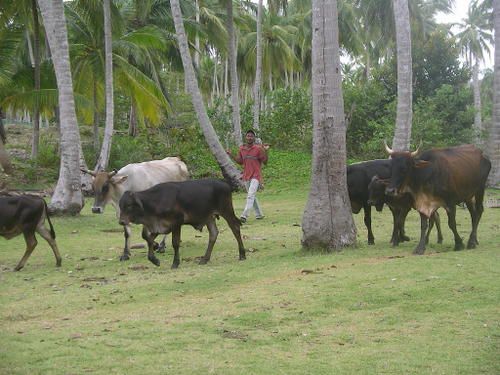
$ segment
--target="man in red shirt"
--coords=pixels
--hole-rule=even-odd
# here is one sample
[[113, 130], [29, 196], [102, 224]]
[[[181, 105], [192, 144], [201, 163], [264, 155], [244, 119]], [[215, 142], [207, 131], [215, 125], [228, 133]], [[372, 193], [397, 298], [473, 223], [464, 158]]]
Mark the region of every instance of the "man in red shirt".
[[263, 182], [261, 170], [262, 164], [267, 164], [268, 157], [267, 152], [269, 145], [255, 144], [256, 136], [254, 130], [248, 130], [245, 135], [246, 144], [239, 147], [239, 154], [235, 157], [231, 154], [230, 150], [227, 150], [227, 154], [237, 163], [243, 165], [243, 171], [242, 178], [246, 185], [248, 194], [247, 195], [246, 205], [244, 210], [240, 217], [241, 221], [245, 223], [252, 207], [255, 209], [256, 219], [262, 219], [264, 216], [257, 199], [256, 194], [259, 187]]

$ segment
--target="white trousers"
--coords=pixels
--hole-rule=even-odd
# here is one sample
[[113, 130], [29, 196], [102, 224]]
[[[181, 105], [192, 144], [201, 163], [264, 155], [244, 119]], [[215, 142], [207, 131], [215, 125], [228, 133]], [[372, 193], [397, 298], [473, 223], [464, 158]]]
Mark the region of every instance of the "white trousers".
[[252, 208], [254, 208], [256, 217], [262, 217], [264, 216], [257, 199], [256, 196], [259, 186], [259, 181], [256, 179], [252, 179], [249, 181], [244, 181], [247, 189], [247, 194], [246, 205], [241, 217], [247, 218]]

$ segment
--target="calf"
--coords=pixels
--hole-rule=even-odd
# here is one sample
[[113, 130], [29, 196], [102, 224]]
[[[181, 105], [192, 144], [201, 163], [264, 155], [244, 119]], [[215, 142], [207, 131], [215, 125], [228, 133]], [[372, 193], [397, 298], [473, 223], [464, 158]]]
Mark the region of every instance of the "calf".
[[[56, 260], [56, 266], [60, 267], [62, 262], [55, 239], [55, 233], [49, 217], [46, 202], [41, 198], [34, 196], [22, 195], [24, 196], [0, 196], [0, 236], [4, 237], [8, 240], [23, 233], [26, 244], [26, 250], [24, 255], [14, 270], [18, 271], [23, 268], [27, 260], [30, 256], [37, 244], [35, 232], [39, 233], [50, 245], [54, 253]], [[45, 227], [45, 218], [49, 222], [50, 230]]]
[[232, 199], [231, 188], [226, 182], [219, 180], [205, 179], [180, 182], [163, 183], [141, 192], [125, 192], [119, 202], [120, 210], [120, 225], [127, 225], [131, 223], [143, 224], [142, 236], [148, 243], [148, 259], [154, 264], [159, 266], [160, 262], [154, 255], [154, 240], [158, 234], [167, 234], [172, 233], [172, 246], [174, 250], [174, 259], [171, 268], [177, 268], [180, 262], [179, 249], [182, 225], [187, 224], [191, 225], [196, 229], [201, 230], [206, 225], [209, 232], [209, 241], [205, 254], [199, 264], [206, 264], [210, 259], [212, 250], [218, 235], [218, 231], [215, 220], [220, 215], [226, 220], [238, 243], [240, 261], [245, 259], [245, 251], [240, 232], [241, 221], [234, 214]]
[[[404, 225], [406, 217], [410, 209], [414, 207], [414, 201], [410, 193], [401, 194], [400, 196], [389, 196], [384, 193], [389, 183], [389, 179], [382, 179], [375, 175], [372, 179], [368, 187], [369, 193], [369, 204], [379, 207], [386, 203], [393, 213], [394, 224], [391, 242], [395, 247], [406, 237], [404, 233]], [[441, 244], [443, 239], [441, 229], [439, 215], [436, 210], [431, 216], [429, 222], [429, 227], [426, 236], [426, 244], [429, 240], [429, 236], [434, 224], [436, 224], [437, 232], [437, 242]]]

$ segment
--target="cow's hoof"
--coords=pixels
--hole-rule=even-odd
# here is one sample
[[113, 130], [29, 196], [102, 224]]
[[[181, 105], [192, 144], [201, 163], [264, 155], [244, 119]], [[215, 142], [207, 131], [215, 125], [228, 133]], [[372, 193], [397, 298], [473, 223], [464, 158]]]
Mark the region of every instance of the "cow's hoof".
[[130, 259], [129, 255], [123, 255], [119, 257], [120, 261], [126, 261]]
[[151, 262], [155, 265], [158, 266], [160, 266], [160, 260], [158, 258], [154, 257], [148, 257], [148, 258], [150, 261]]
[[464, 247], [463, 243], [457, 243], [459, 244], [455, 244], [454, 250], [457, 251], [463, 250], [464, 248]]
[[56, 262], [56, 267], [61, 267], [62, 263], [60, 260]]
[[374, 240], [368, 240], [368, 245], [375, 245], [375, 244]]
[[414, 255], [423, 255], [425, 251], [425, 248], [416, 248], [413, 252]]
[[411, 240], [410, 237], [409, 237], [405, 235], [403, 237], [402, 235], [401, 241], [410, 241]]
[[244, 255], [240, 255], [239, 258], [240, 261], [246, 260], [246, 256]]
[[199, 264], [200, 265], [204, 265], [208, 263], [208, 260], [204, 257], [202, 257], [199, 261], [198, 265]]
[[14, 269], [14, 271], [18, 271], [22, 269], [24, 267], [22, 266], [16, 266]]
[[469, 241], [467, 247], [467, 249], [475, 249], [476, 247], [476, 242], [474, 241]]
[[171, 269], [177, 269], [179, 266], [179, 264], [177, 263], [173, 263], [171, 267]]
[[164, 254], [166, 251], [165, 246], [159, 246], [156, 250], [156, 252], [160, 254]]

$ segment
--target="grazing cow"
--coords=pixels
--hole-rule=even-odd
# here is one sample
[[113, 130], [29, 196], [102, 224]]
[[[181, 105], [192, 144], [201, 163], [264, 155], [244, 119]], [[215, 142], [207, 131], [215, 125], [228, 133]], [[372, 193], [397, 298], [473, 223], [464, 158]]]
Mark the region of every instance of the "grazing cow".
[[[167, 157], [161, 160], [155, 160], [146, 162], [129, 164], [117, 171], [107, 172], [104, 171], [94, 172], [82, 169], [82, 172], [90, 174], [94, 177], [92, 183], [95, 196], [94, 203], [92, 209], [92, 213], [103, 213], [107, 203], [111, 203], [115, 208], [118, 219], [120, 215], [119, 202], [125, 191], [129, 191], [136, 192], [145, 190], [157, 184], [166, 182], [177, 181], [183, 181], [189, 178], [189, 172], [184, 162], [177, 157]], [[120, 258], [121, 261], [128, 260], [130, 256], [130, 241], [131, 229], [127, 224], [124, 228], [125, 245], [123, 253]], [[164, 249], [164, 239], [159, 249]]]
[[132, 223], [143, 224], [142, 236], [148, 242], [148, 259], [158, 267], [160, 263], [154, 254], [154, 240], [157, 235], [172, 233], [172, 246], [174, 250], [174, 259], [171, 268], [177, 268], [180, 262], [179, 253], [179, 248], [182, 225], [187, 224], [191, 225], [196, 229], [201, 230], [206, 225], [209, 232], [209, 241], [205, 254], [199, 264], [206, 264], [210, 259], [212, 250], [218, 235], [218, 231], [215, 220], [220, 215], [226, 220], [238, 243], [240, 261], [245, 259], [245, 251], [241, 237], [240, 230], [241, 223], [234, 213], [231, 189], [230, 185], [221, 180], [206, 179], [180, 182], [163, 183], [141, 192], [125, 192], [120, 201], [120, 224], [125, 225]]
[[[50, 245], [56, 258], [56, 266], [60, 268], [62, 260], [58, 250], [55, 238], [55, 233], [49, 217], [46, 203], [42, 198], [28, 195], [16, 196], [7, 196], [0, 196], [0, 236], [4, 237], [8, 240], [17, 236], [23, 233], [26, 244], [26, 250], [23, 257], [15, 268], [15, 271], [22, 269], [36, 246], [37, 242], [35, 232], [39, 233]], [[50, 230], [45, 227], [45, 218], [49, 222]]]
[[[407, 214], [414, 205], [412, 196], [408, 193], [404, 193], [398, 196], [390, 196], [385, 194], [385, 191], [389, 183], [389, 179], [381, 179], [376, 174], [372, 179], [368, 187], [369, 191], [369, 198], [368, 203], [375, 206], [380, 206], [386, 203], [390, 209], [399, 213], [399, 215], [396, 219], [391, 240], [391, 243], [396, 247], [399, 243], [400, 239], [404, 234], [404, 225]], [[441, 244], [443, 239], [442, 235], [439, 215], [437, 211], [431, 215], [429, 222], [429, 227], [426, 236], [426, 244], [429, 240], [429, 236], [434, 224], [436, 224], [437, 232], [437, 242]]]
[[418, 244], [414, 251], [415, 254], [423, 254], [425, 250], [425, 234], [428, 224], [428, 220], [439, 207], [444, 207], [448, 215], [448, 224], [454, 235], [455, 250], [460, 250], [464, 248], [463, 242], [456, 229], [456, 205], [464, 201], [471, 215], [472, 228], [467, 247], [475, 248], [478, 243], [477, 238], [477, 229], [483, 210], [483, 201], [486, 182], [491, 166], [491, 162], [482, 155], [482, 151], [472, 145], [465, 145], [449, 148], [433, 149], [419, 153], [419, 149], [413, 152], [395, 152], [385, 144], [386, 150], [392, 158], [392, 164], [390, 181], [385, 193], [395, 196], [405, 193], [410, 193], [413, 199], [415, 208], [421, 215], [421, 236]]
[[[364, 213], [364, 222], [368, 232], [368, 244], [374, 244], [374, 237], [371, 225], [371, 206], [368, 202], [369, 198], [369, 193], [368, 186], [374, 175], [378, 175], [382, 178], [386, 178], [390, 177], [390, 173], [391, 159], [379, 159], [352, 164], [347, 167], [347, 183], [349, 196], [353, 213], [358, 214], [363, 207]], [[409, 241], [408, 237], [404, 235], [404, 222], [407, 212], [403, 216], [403, 224], [398, 235], [398, 239], [392, 238], [391, 243], [396, 244], [403, 241]], [[402, 215], [398, 209], [390, 208], [393, 215], [394, 223], [394, 227], [398, 217]], [[383, 207], [383, 202], [375, 206], [377, 211], [381, 211]], [[394, 229], [392, 234], [396, 233]]]

